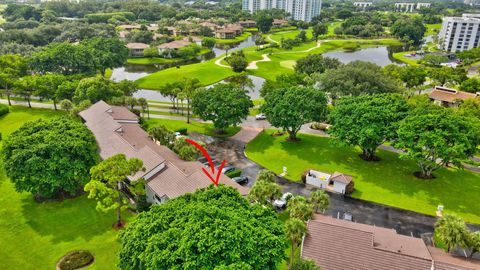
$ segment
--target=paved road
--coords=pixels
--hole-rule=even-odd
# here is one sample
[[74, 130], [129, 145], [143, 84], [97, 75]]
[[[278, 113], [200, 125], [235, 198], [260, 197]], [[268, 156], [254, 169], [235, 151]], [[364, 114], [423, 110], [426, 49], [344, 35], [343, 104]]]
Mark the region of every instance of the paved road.
[[[345, 212], [351, 213], [355, 222], [395, 229], [399, 233], [406, 235], [418, 237], [422, 234], [432, 232], [436, 221], [435, 217], [366, 201], [342, 196], [338, 194], [330, 194], [331, 198], [331, 204], [326, 214], [335, 217], [339, 216], [342, 217]], [[236, 167], [242, 169], [244, 175], [249, 178], [249, 183], [246, 185], [250, 187], [254, 184], [257, 173], [264, 168], [250, 160], [244, 154], [244, 142], [223, 139], [211, 141], [208, 148], [214, 159], [220, 161], [224, 159]], [[287, 180], [281, 177], [277, 177], [277, 183], [283, 187], [283, 192], [290, 192], [296, 195], [309, 196], [310, 192], [316, 188]], [[469, 225], [476, 230], [480, 230], [480, 225]]]

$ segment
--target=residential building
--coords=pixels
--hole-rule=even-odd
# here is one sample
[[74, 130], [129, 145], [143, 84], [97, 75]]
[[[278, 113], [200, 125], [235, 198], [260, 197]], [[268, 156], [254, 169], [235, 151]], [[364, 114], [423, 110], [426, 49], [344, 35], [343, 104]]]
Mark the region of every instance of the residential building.
[[315, 215], [313, 219], [308, 222], [308, 233], [302, 240], [301, 257], [305, 259], [311, 259], [324, 270], [353, 270], [364, 269], [387, 270], [405, 270], [409, 269], [422, 270], [445, 270], [449, 269], [464, 270], [480, 269], [480, 262], [470, 259], [455, 257], [438, 248], [427, 246], [421, 239], [397, 234], [395, 230], [337, 219], [322, 215]]
[[373, 2], [354, 2], [353, 4], [354, 6], [362, 9], [363, 10], [364, 10], [368, 7], [372, 6], [373, 4]]
[[188, 39], [176, 40], [166, 43], [161, 44], [157, 46], [158, 51], [159, 55], [161, 55], [166, 58], [171, 58], [172, 56], [170, 52], [178, 50], [191, 44], [192, 44]]
[[393, 9], [397, 12], [413, 12], [416, 10], [423, 8], [429, 8], [431, 5], [431, 3], [422, 3], [403, 2], [399, 3], [395, 3], [395, 9]]
[[143, 57], [144, 55], [144, 50], [150, 47], [148, 46], [150, 45], [143, 43], [129, 43], [125, 45], [129, 50], [129, 56], [132, 57]]
[[480, 98], [480, 92], [476, 93], [471, 93], [448, 88], [439, 86], [435, 86], [433, 90], [429, 94], [429, 98], [436, 104], [445, 107], [457, 107], [465, 100], [469, 99]]
[[[146, 181], [145, 189], [148, 202], [159, 204], [184, 194], [193, 192], [200, 188], [204, 188], [210, 185], [212, 181], [202, 172], [203, 165], [196, 161], [183, 161], [170, 149], [153, 141], [138, 123], [139, 119], [125, 107], [109, 105], [103, 101], [99, 101], [83, 111], [79, 113], [85, 124], [93, 133], [99, 147], [101, 159], [105, 159], [118, 154], [125, 154], [127, 158], [137, 158], [143, 161], [144, 170], [126, 178], [126, 183], [142, 179]], [[240, 194], [244, 195], [248, 194], [248, 189], [239, 185], [228, 177], [222, 174], [219, 183], [239, 189]]]
[[272, 25], [275, 28], [279, 28], [284, 27], [288, 25], [288, 21], [286, 20], [278, 19], [274, 19]]
[[321, 0], [242, 0], [242, 9], [254, 13], [260, 10], [277, 9], [281, 9], [285, 11], [290, 14], [292, 20], [299, 20], [309, 22], [314, 17], [320, 14], [322, 2]]
[[459, 52], [470, 49], [479, 47], [480, 31], [480, 14], [463, 14], [462, 17], [444, 17], [441, 29], [439, 33], [439, 48], [446, 51], [451, 52]]
[[223, 28], [215, 30], [215, 37], [221, 39], [230, 39], [240, 35], [243, 33], [243, 27], [239, 24], [228, 24]]
[[238, 24], [244, 28], [252, 28], [256, 27], [256, 21], [252, 20], [247, 20], [243, 21], [239, 21]]

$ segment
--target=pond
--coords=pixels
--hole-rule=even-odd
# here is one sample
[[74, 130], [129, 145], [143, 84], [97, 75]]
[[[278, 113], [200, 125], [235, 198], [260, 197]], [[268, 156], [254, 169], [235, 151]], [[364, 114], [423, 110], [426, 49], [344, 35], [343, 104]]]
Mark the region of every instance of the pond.
[[[134, 94], [135, 99], [136, 98], [140, 98], [142, 97], [148, 100], [152, 100], [164, 102], [170, 102], [169, 98], [162, 95], [157, 91], [153, 90], [142, 89], [138, 91]], [[252, 81], [254, 85], [253, 89], [249, 91], [249, 95], [252, 100], [259, 99], [260, 97], [260, 90], [262, 86], [265, 81], [265, 79], [260, 77], [249, 75], [249, 77]], [[207, 88], [211, 87], [216, 84], [211, 84], [213, 85], [207, 86]], [[217, 82], [220, 83], [224, 83], [224, 81], [220, 81], [222, 82]]]
[[224, 48], [228, 45], [230, 47], [229, 51], [246, 48], [255, 45], [255, 41], [258, 37], [255, 32], [246, 39], [242, 41], [236, 43], [224, 44], [218, 44], [213, 48], [212, 52], [199, 56], [194, 59], [171, 63], [148, 65], [127, 64], [123, 67], [117, 68], [112, 70], [111, 79], [115, 81], [125, 80], [136, 80], [143, 77], [155, 72], [172, 67], [179, 65], [193, 64], [205, 61], [214, 58], [223, 54], [226, 52]]
[[393, 53], [403, 51], [403, 46], [378, 46], [380, 47], [368, 48], [352, 51], [339, 51], [324, 53], [323, 56], [328, 57], [337, 58], [341, 62], [345, 64], [350, 62], [359, 60], [372, 62], [383, 67], [390, 64], [402, 64], [402, 62], [395, 59], [392, 56]]

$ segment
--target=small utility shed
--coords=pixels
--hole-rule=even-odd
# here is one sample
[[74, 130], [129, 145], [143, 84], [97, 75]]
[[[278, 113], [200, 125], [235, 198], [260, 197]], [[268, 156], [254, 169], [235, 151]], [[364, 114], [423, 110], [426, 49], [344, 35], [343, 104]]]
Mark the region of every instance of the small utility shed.
[[334, 172], [331, 176], [330, 178], [330, 182], [333, 183], [333, 191], [343, 194], [345, 194], [347, 187], [352, 181], [352, 176], [338, 172]]

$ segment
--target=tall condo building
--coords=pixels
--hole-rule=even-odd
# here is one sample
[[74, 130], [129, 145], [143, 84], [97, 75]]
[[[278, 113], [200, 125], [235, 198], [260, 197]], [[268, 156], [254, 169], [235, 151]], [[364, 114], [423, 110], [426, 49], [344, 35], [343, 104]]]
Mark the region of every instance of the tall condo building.
[[479, 47], [480, 31], [480, 14], [463, 14], [462, 17], [444, 17], [441, 29], [439, 33], [439, 48], [446, 51], [451, 52], [459, 52], [470, 49]]
[[320, 14], [322, 0], [242, 0], [242, 6], [243, 10], [247, 10], [251, 13], [255, 13], [259, 10], [278, 9], [282, 9], [289, 13], [292, 19], [304, 21], [309, 22], [314, 17]]

